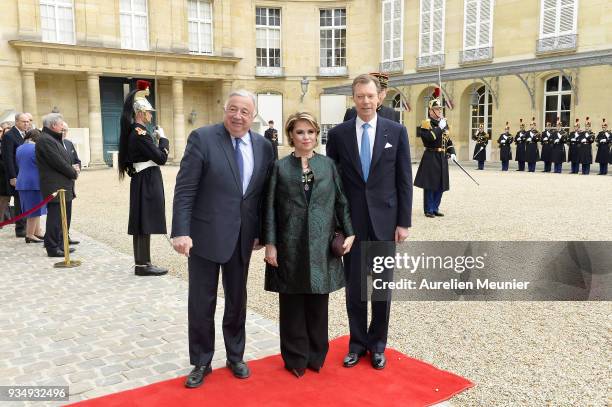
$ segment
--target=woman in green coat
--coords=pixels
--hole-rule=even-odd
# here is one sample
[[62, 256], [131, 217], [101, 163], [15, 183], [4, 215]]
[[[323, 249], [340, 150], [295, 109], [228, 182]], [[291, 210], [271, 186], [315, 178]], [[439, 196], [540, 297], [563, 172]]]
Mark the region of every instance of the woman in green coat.
[[265, 279], [265, 290], [279, 293], [280, 329], [281, 352], [286, 368], [298, 378], [304, 375], [306, 368], [319, 372], [323, 365], [328, 349], [328, 301], [330, 293], [343, 287], [345, 281], [342, 260], [332, 254], [330, 244], [336, 230], [342, 231], [346, 237], [343, 247], [345, 253], [351, 249], [354, 238], [347, 201], [342, 191], [340, 178], [333, 160], [314, 152], [320, 128], [315, 118], [307, 113], [296, 113], [289, 117], [285, 127], [293, 153], [275, 163], [271, 173], [265, 199], [263, 234], [266, 266]]

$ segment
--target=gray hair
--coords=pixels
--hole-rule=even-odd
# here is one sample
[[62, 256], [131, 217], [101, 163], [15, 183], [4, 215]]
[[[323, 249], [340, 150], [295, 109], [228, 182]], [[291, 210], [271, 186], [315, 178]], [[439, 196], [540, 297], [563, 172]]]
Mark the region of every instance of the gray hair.
[[255, 109], [254, 114], [256, 113], [257, 108], [256, 95], [251, 92], [247, 90], [243, 89], [239, 89], [231, 91], [224, 104], [224, 110], [226, 109], [230, 98], [235, 97], [233, 96], [245, 97], [250, 98], [252, 102]]
[[63, 116], [59, 113], [50, 113], [44, 116], [43, 117], [43, 126], [49, 128], [49, 129], [55, 125], [55, 124], [63, 122]]
[[15, 117], [15, 121], [19, 121], [20, 120], [22, 116], [26, 116], [27, 117], [26, 113], [22, 112], [17, 112], [19, 113], [16, 113], [14, 117]]

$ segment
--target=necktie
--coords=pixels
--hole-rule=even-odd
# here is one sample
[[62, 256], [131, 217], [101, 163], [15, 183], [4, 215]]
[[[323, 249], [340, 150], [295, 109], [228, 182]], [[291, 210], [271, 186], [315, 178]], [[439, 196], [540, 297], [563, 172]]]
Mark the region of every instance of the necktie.
[[362, 169], [365, 181], [367, 181], [369, 173], [371, 160], [370, 151], [370, 142], [368, 134], [368, 130], [370, 126], [367, 122], [362, 125], [363, 131], [361, 141], [361, 146], [360, 157]]
[[240, 178], [240, 185], [242, 190], [243, 185], [244, 173], [244, 163], [242, 154], [240, 148], [241, 139], [237, 138], [235, 138], [235, 159], [239, 170]]

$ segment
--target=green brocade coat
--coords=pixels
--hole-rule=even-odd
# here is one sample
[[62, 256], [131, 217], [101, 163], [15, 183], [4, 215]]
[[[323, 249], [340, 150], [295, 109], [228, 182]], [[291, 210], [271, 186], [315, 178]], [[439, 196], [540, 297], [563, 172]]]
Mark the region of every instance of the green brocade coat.
[[265, 290], [289, 294], [327, 294], [342, 288], [345, 283], [342, 261], [331, 253], [330, 244], [335, 230], [342, 230], [347, 237], [354, 234], [350, 219], [348, 203], [342, 191], [341, 180], [333, 161], [325, 156], [316, 154], [308, 161], [314, 176], [314, 183], [309, 204], [303, 187], [301, 159], [291, 155], [275, 162], [270, 177], [264, 201], [263, 234], [264, 244], [276, 244], [278, 269], [267, 264], [265, 274]]

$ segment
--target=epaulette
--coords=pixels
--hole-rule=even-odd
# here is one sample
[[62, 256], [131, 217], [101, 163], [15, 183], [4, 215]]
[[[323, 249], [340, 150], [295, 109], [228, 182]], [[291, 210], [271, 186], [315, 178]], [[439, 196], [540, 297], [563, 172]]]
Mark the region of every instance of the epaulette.
[[135, 130], [137, 134], [137, 135], [142, 136], [146, 135], [147, 133], [147, 131], [146, 130], [139, 127], [136, 127]]
[[431, 124], [429, 119], [424, 119], [421, 124], [421, 128], [428, 130], [430, 130], [432, 129]]

